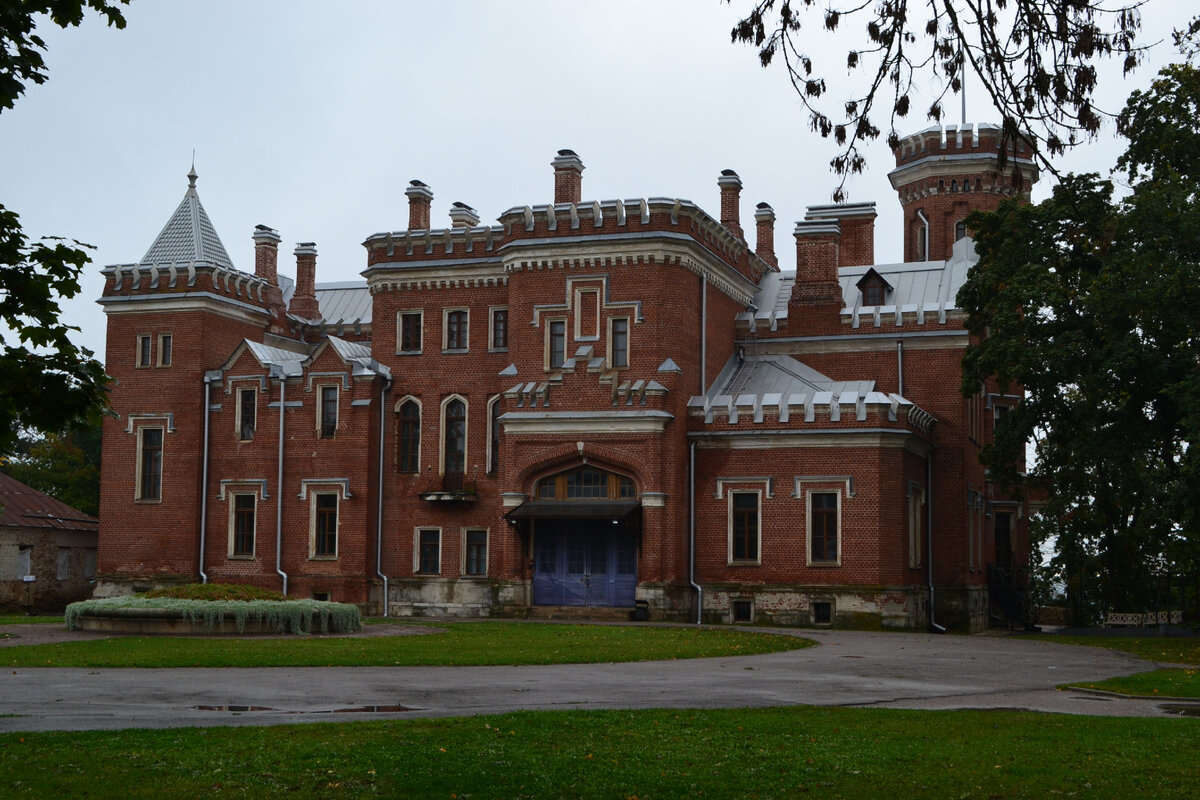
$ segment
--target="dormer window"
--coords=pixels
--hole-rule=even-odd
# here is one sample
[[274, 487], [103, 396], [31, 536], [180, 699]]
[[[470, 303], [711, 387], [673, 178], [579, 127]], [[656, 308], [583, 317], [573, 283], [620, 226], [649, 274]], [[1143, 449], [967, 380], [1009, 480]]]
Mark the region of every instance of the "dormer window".
[[871, 267], [856, 285], [862, 293], [862, 306], [881, 306], [887, 304], [887, 295], [891, 292], [893, 287], [875, 270]]

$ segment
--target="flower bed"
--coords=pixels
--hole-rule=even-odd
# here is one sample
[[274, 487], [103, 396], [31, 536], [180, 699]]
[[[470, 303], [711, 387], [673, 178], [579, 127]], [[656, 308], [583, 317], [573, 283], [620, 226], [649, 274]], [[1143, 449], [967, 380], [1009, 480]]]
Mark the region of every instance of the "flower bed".
[[294, 634], [325, 633], [343, 633], [361, 630], [360, 612], [355, 605], [313, 600], [202, 600], [134, 595], [130, 596], [88, 600], [70, 604], [66, 610], [65, 620], [68, 630], [97, 630], [136, 633], [195, 633], [199, 634], [290, 633]]

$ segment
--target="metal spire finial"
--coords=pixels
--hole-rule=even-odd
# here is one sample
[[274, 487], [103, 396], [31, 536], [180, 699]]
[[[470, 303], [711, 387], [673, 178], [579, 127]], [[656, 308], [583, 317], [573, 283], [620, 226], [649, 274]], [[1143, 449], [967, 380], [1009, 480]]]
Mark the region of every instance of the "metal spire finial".
[[191, 167], [187, 176], [189, 180], [189, 189], [195, 190], [198, 176], [195, 170], [195, 151], [193, 148], [192, 160]]

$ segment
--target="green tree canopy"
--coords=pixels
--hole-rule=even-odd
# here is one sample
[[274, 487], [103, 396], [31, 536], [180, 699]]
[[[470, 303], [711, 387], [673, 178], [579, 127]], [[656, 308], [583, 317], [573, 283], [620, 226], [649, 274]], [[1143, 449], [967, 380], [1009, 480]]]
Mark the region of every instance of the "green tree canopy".
[[[74, 297], [80, 290], [79, 277], [89, 260], [87, 244], [50, 236], [34, 240], [23, 231], [17, 214], [0, 204], [0, 454], [12, 451], [20, 430], [58, 431], [97, 415], [105, 404], [107, 377], [89, 349], [74, 345], [68, 333], [79, 329], [63, 322], [59, 299]], [[48, 77], [43, 56], [45, 41], [35, 33], [40, 19], [65, 28], [80, 25], [88, 8], [104, 16], [110, 25], [123, 29], [125, 22], [120, 6], [129, 0], [9, 0], [0, 5], [0, 112], [11, 108], [30, 82], [41, 85]]]
[[[1119, 167], [1136, 180], [1131, 196], [1114, 203], [1111, 184], [1095, 175], [1065, 176], [1048, 200], [1034, 206], [1008, 202], [996, 213], [969, 217], [980, 259], [957, 298], [978, 341], [966, 351], [963, 391], [972, 394], [989, 375], [1025, 387], [1026, 401], [1003, 421], [981, 458], [996, 480], [1046, 493], [1045, 516], [1054, 524], [1069, 590], [1091, 592], [1099, 605], [1115, 610], [1140, 610], [1154, 603], [1155, 574], [1197, 570], [1200, 455], [1192, 446], [1200, 432], [1200, 197], [1195, 177], [1200, 174], [1200, 133], [1194, 128], [1200, 85], [1196, 68], [1177, 65], [1164, 70], [1149, 91], [1134, 93], [1121, 117], [1121, 129], [1131, 140]], [[1025, 447], [1032, 440], [1036, 451], [1033, 469], [1025, 476]]]

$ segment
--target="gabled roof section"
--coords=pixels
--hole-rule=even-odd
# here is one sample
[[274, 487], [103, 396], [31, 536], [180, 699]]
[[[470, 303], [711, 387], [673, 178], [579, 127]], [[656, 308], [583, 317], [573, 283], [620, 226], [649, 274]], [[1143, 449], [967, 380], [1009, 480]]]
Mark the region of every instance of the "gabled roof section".
[[229, 369], [243, 351], [247, 351], [263, 366], [270, 369], [274, 376], [293, 377], [300, 376], [303, 371], [303, 364], [310, 354], [311, 349], [306, 347], [303, 352], [288, 350], [245, 339], [242, 344], [234, 352], [226, 363], [223, 369]]
[[98, 520], [5, 474], [0, 474], [0, 526], [78, 530], [95, 532], [98, 528]]
[[201, 203], [196, 188], [197, 175], [193, 167], [188, 174], [189, 186], [182, 201], [142, 259], [141, 264], [206, 263], [228, 269], [233, 269], [232, 261]]
[[744, 355], [739, 359], [736, 355], [726, 364], [708, 392], [708, 397], [714, 399], [719, 396], [730, 396], [780, 394], [830, 392], [839, 395], [844, 392], [857, 392], [864, 395], [874, 391], [875, 382], [871, 380], [835, 381], [809, 366], [787, 355], [774, 354]]
[[314, 360], [325, 346], [331, 347], [346, 364], [352, 367], [352, 376], [359, 377], [381, 376], [385, 378], [391, 378], [391, 373], [389, 368], [373, 359], [370, 347], [361, 343], [348, 341], [332, 336], [326, 336], [324, 341], [312, 354], [308, 360]]

